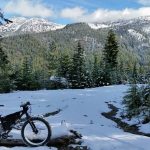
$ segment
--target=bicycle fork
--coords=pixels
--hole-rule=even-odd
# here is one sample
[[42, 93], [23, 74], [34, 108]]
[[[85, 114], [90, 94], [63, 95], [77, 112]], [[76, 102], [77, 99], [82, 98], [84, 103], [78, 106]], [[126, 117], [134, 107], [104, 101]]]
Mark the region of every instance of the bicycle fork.
[[26, 113], [27, 120], [28, 120], [33, 132], [36, 134], [38, 134], [38, 131], [32, 119], [28, 113]]
[[29, 120], [29, 124], [30, 124], [32, 129], [35, 134], [38, 134], [38, 131], [33, 121], [31, 119]]

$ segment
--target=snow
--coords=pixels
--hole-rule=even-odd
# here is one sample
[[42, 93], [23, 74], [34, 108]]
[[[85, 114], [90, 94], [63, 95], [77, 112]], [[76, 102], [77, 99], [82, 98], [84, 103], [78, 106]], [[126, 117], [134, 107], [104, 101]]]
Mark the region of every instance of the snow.
[[144, 36], [133, 29], [129, 29], [128, 32], [134, 37], [140, 41], [147, 39], [144, 37]]
[[55, 148], [51, 148], [44, 146], [42, 147], [31, 148], [23, 147], [16, 147], [12, 148], [0, 147], [0, 150], [11, 150], [9, 149], [14, 150], [58, 150]]
[[[102, 112], [106, 112], [110, 111], [108, 107], [106, 102], [111, 103], [118, 107], [122, 108], [121, 102], [123, 97], [125, 93], [129, 87], [126, 85], [118, 85], [114, 86], [109, 86], [97, 88], [72, 90], [71, 89], [61, 90], [51, 90], [29, 91], [17, 91], [12, 93], [6, 94], [0, 94], [0, 104], [4, 104], [4, 107], [0, 107], [1, 114], [5, 115], [19, 110], [19, 106], [21, 102], [30, 101], [32, 105], [32, 114], [37, 115], [42, 115], [48, 112], [57, 111], [55, 110], [61, 109], [62, 111], [56, 115], [46, 118], [52, 127], [52, 138], [62, 135], [69, 134], [68, 130], [72, 129], [77, 131], [83, 135], [83, 145], [87, 146], [93, 150], [145, 150], [149, 150], [150, 144], [150, 138], [143, 136], [136, 135], [124, 132], [117, 127], [116, 123], [112, 122], [101, 115]], [[48, 147], [28, 148], [23, 148], [19, 147], [10, 148], [0, 147], [0, 150], [10, 149], [14, 150], [35, 149], [45, 150], [49, 149]], [[19, 137], [20, 133], [17, 131], [13, 130], [12, 133], [15, 137]], [[149, 127], [144, 125], [144, 129], [148, 131]]]
[[100, 24], [88, 23], [88, 24], [91, 28], [96, 30], [99, 29], [104, 28], [108, 28], [112, 26], [110, 25], [104, 24]]
[[31, 32], [37, 33], [41, 32], [45, 32], [47, 31], [61, 29], [65, 27], [64, 25], [54, 23], [42, 18], [30, 18], [30, 19], [22, 17], [15, 17], [11, 19], [9, 19], [13, 21], [13, 23], [4, 25], [5, 26], [0, 26], [0, 32], [4, 33], [9, 32], [13, 33], [14, 32], [21, 31], [22, 33]]
[[148, 26], [144, 27], [143, 26], [143, 30], [144, 32], [149, 34], [150, 32], [150, 27]]
[[146, 124], [142, 125], [139, 127], [140, 131], [141, 131], [145, 133], [150, 133], [150, 124]]

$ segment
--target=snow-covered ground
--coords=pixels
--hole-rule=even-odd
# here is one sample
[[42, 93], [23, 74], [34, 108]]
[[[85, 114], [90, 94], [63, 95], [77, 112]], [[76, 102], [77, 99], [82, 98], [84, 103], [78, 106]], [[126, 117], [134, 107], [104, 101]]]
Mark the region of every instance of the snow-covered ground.
[[[76, 130], [83, 135], [83, 144], [89, 147], [93, 150], [127, 150], [125, 149], [132, 150], [150, 150], [150, 138], [143, 136], [136, 135], [124, 132], [117, 127], [116, 123], [112, 122], [112, 121], [105, 118], [100, 114], [103, 112], [108, 112], [109, 110], [106, 102], [110, 102], [119, 107], [123, 106], [121, 104], [122, 98], [129, 87], [125, 85], [119, 85], [117, 86], [110, 86], [90, 89], [76, 90], [69, 90], [71, 89], [63, 90], [47, 90], [33, 91], [15, 92], [7, 94], [0, 94], [0, 104], [4, 104], [6, 106], [0, 108], [0, 114], [4, 115], [20, 110], [19, 105], [23, 102], [30, 101], [32, 104], [32, 114], [37, 115], [43, 115], [43, 114], [61, 109], [62, 111], [56, 115], [46, 118], [52, 126], [52, 131], [53, 137], [57, 136], [61, 134], [67, 134], [69, 129], [73, 129]], [[15, 150], [24, 150], [28, 148], [18, 147], [10, 148], [0, 147], [0, 150], [6, 150], [10, 149]], [[45, 150], [50, 149], [47, 147], [40, 147], [36, 148], [29, 148], [27, 149]], [[19, 136], [20, 133], [16, 132], [17, 131], [12, 131], [15, 136]], [[63, 122], [63, 124], [60, 123]]]

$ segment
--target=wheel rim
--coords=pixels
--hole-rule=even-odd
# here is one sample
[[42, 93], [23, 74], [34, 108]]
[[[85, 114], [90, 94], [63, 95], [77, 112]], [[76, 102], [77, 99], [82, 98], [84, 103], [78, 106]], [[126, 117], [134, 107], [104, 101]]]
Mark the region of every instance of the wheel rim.
[[42, 122], [38, 120], [33, 120], [33, 122], [36, 127], [38, 131], [38, 132], [37, 134], [33, 132], [31, 125], [29, 123], [25, 126], [24, 131], [24, 137], [27, 142], [31, 145], [37, 146], [38, 145], [42, 145], [47, 140], [49, 132], [47, 127], [46, 124], [45, 124]]

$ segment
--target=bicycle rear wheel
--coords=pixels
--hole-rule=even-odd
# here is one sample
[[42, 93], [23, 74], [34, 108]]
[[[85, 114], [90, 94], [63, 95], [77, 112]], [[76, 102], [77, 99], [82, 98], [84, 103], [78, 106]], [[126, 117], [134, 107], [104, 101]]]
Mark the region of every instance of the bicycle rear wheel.
[[[33, 117], [35, 118], [32, 118], [24, 123], [21, 130], [21, 133], [24, 143], [29, 146], [41, 146], [47, 144], [48, 140], [49, 141], [51, 137], [51, 127], [50, 127], [48, 122], [42, 118], [37, 117]], [[36, 131], [34, 130], [35, 128], [36, 130]]]

